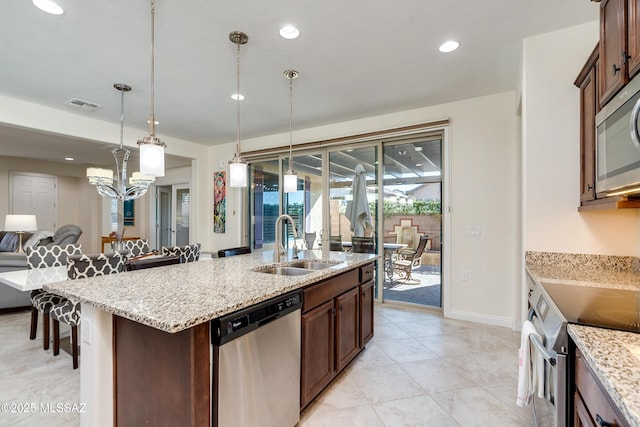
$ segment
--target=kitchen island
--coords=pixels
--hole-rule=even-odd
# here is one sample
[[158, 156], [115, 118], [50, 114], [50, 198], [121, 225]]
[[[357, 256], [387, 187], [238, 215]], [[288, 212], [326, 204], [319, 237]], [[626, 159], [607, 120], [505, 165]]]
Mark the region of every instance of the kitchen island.
[[[135, 406], [153, 403], [150, 394], [166, 394], [166, 401], [179, 408], [183, 406], [189, 410], [182, 412], [184, 419], [173, 425], [208, 425], [210, 417], [210, 321], [292, 291], [305, 288], [373, 263], [378, 255], [336, 252], [302, 251], [299, 258], [329, 261], [333, 266], [303, 275], [291, 276], [265, 273], [259, 270], [273, 265], [271, 252], [247, 255], [129, 272], [120, 274], [49, 284], [44, 289], [82, 302], [81, 352], [81, 398], [87, 409], [81, 416], [81, 424], [87, 426], [114, 425], [115, 419], [127, 419], [127, 414], [163, 412], [166, 408]], [[146, 384], [119, 376], [124, 369], [135, 372], [135, 363], [143, 363], [138, 368], [158, 373], [146, 379]], [[119, 391], [139, 390], [141, 386], [150, 396], [131, 395], [119, 400]], [[126, 387], [117, 387], [127, 380], [133, 381]], [[162, 419], [169, 426], [170, 420]]]

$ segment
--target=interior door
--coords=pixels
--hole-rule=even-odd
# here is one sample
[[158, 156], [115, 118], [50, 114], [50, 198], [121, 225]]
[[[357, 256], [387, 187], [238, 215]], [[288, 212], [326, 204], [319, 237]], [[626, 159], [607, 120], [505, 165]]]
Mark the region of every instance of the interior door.
[[190, 189], [188, 184], [172, 185], [172, 202], [171, 206], [172, 218], [172, 245], [184, 246], [189, 244], [190, 240]]
[[11, 213], [13, 214], [36, 215], [37, 225], [39, 230], [43, 230], [56, 231], [56, 201], [57, 197], [56, 188], [56, 178], [53, 176], [37, 174], [12, 174]]
[[159, 243], [158, 248], [171, 245], [171, 224], [172, 220], [171, 211], [171, 186], [159, 186], [157, 189], [157, 199], [156, 197], [157, 204], [156, 208], [157, 218], [157, 234], [156, 241]]

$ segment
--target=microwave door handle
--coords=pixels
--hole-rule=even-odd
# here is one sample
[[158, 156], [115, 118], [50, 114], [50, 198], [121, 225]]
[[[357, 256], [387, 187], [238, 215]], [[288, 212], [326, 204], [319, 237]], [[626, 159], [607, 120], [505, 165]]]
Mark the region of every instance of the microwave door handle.
[[640, 137], [637, 124], [638, 122], [638, 117], [640, 113], [640, 99], [638, 99], [635, 104], [632, 111], [630, 118], [630, 134], [634, 145], [639, 152], [640, 150]]

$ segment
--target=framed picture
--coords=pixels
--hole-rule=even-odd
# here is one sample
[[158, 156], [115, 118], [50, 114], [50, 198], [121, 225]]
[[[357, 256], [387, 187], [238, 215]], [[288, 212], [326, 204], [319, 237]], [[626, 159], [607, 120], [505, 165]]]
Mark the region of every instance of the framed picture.
[[214, 233], [225, 233], [226, 217], [226, 171], [219, 171], [214, 173], [214, 184], [213, 188], [214, 194]]

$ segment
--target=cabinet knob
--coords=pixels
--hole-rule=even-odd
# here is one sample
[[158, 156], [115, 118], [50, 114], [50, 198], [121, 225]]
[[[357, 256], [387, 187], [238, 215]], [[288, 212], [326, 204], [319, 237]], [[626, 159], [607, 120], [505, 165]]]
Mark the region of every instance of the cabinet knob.
[[621, 69], [621, 68], [616, 66], [616, 64], [614, 64], [612, 65], [613, 71], [613, 75], [616, 75]]
[[594, 187], [590, 184], [587, 184], [587, 191], [589, 191], [593, 190]]
[[627, 52], [623, 52], [623, 64], [626, 64], [631, 57]]
[[607, 427], [612, 425], [608, 422], [604, 421], [600, 415], [598, 414], [596, 414], [596, 422], [599, 427]]

